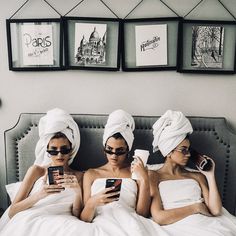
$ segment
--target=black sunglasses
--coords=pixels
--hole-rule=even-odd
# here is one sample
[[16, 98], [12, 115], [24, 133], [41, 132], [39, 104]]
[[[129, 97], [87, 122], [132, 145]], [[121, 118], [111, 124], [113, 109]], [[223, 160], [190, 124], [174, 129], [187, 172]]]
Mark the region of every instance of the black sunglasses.
[[120, 150], [113, 152], [110, 150], [104, 149], [104, 152], [110, 155], [116, 154], [114, 155], [119, 156], [126, 154], [127, 153], [129, 152], [127, 150], [123, 151], [125, 150]]
[[186, 148], [181, 148], [183, 149], [179, 148], [175, 148], [174, 150], [180, 152], [184, 155], [186, 155], [190, 154], [190, 150]]
[[47, 150], [48, 153], [52, 156], [57, 156], [60, 152], [62, 155], [66, 155], [70, 153], [71, 151], [71, 149], [63, 149], [61, 150]]

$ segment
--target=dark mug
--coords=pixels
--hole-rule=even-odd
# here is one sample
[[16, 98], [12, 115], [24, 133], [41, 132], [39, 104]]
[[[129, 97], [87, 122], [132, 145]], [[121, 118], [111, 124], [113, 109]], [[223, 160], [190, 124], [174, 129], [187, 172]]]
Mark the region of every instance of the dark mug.
[[212, 167], [212, 162], [211, 160], [206, 158], [206, 157], [195, 150], [193, 149], [190, 150], [191, 157], [190, 155], [190, 159], [195, 165], [196, 166], [200, 169], [204, 171], [209, 171]]

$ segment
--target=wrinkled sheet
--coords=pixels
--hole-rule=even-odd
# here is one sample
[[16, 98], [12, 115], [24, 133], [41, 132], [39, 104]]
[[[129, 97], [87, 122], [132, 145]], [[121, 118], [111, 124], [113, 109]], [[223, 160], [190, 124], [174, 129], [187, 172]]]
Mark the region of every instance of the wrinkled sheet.
[[[236, 236], [236, 217], [230, 214], [227, 210], [223, 208], [222, 215], [217, 217], [211, 217], [205, 216], [201, 214], [197, 214], [191, 215], [175, 223], [161, 227], [170, 235], [177, 236], [206, 236]], [[172, 180], [162, 181], [159, 185], [159, 189], [163, 204], [164, 209], [172, 209], [185, 206], [199, 202], [203, 200], [201, 197], [201, 190], [198, 182], [192, 179], [180, 179], [178, 180]]]

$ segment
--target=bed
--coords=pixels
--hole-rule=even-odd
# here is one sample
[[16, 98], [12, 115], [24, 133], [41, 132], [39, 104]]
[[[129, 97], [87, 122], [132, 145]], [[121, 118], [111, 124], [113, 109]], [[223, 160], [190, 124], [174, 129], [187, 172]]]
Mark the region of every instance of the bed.
[[[216, 176], [217, 182], [224, 206], [231, 214], [236, 215], [236, 136], [228, 127], [226, 119], [222, 117], [188, 117], [193, 126], [194, 131], [190, 138], [193, 147], [200, 152], [212, 157], [216, 163]], [[33, 113], [21, 113], [15, 126], [5, 131], [4, 135], [5, 141], [6, 175], [7, 175], [6, 184], [17, 182], [22, 180], [29, 166], [33, 164], [34, 160], [34, 151], [36, 143], [38, 139], [38, 125], [39, 119], [45, 114]], [[79, 126], [81, 134], [81, 145], [73, 164], [73, 168], [85, 171], [89, 168], [98, 167], [106, 162], [105, 158], [103, 154], [102, 137], [105, 123], [108, 115], [71, 114]], [[152, 126], [159, 116], [134, 116], [136, 127], [134, 133], [135, 139], [132, 151], [137, 148], [146, 149], [150, 150], [151, 154], [147, 164], [157, 164], [163, 162], [163, 158], [160, 153], [152, 153]]]

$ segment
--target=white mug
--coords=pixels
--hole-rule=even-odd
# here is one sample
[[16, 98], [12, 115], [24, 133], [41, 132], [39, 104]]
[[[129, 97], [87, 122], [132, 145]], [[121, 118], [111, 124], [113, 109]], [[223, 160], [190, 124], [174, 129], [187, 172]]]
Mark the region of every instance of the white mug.
[[[135, 156], [139, 157], [142, 161], [144, 165], [145, 166], [146, 166], [149, 155], [149, 151], [147, 150], [140, 149], [136, 149], [134, 152], [134, 156]], [[133, 171], [131, 178], [137, 180], [138, 178], [137, 173], [136, 175]]]

